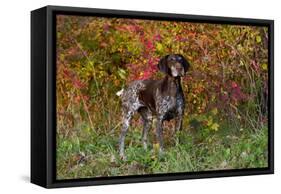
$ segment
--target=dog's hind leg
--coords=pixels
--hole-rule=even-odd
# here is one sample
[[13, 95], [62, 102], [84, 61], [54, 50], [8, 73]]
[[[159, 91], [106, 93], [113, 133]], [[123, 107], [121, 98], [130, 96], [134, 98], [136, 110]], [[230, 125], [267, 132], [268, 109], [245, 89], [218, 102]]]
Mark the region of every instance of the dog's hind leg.
[[125, 137], [129, 127], [130, 123], [131, 120], [134, 112], [132, 111], [123, 111], [123, 125], [121, 129], [121, 132], [119, 142], [119, 151], [120, 157], [121, 159], [125, 159], [124, 145], [125, 143]]
[[144, 107], [139, 109], [139, 112], [141, 116], [143, 121], [143, 125], [142, 140], [143, 145], [144, 149], [147, 149], [147, 138], [148, 132], [151, 126], [152, 122], [152, 113], [146, 108]]

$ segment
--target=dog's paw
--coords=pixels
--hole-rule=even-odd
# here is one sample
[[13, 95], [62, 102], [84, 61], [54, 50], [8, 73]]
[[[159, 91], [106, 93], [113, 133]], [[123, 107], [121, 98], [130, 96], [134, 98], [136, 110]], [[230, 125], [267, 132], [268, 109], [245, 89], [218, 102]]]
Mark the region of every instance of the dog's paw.
[[124, 154], [120, 154], [120, 160], [125, 161], [127, 160], [126, 156]]

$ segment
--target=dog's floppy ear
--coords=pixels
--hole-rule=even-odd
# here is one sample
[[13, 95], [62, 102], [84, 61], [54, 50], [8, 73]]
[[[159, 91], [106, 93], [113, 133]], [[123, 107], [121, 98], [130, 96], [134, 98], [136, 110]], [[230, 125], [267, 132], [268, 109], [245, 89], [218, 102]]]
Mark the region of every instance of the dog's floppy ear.
[[168, 74], [169, 72], [169, 68], [167, 62], [168, 56], [170, 55], [165, 55], [167, 56], [162, 57], [159, 62], [158, 65], [158, 69], [162, 72]]
[[183, 55], [179, 54], [179, 55], [182, 59], [182, 64], [184, 68], [184, 71], [187, 72], [190, 66], [189, 62], [187, 61]]

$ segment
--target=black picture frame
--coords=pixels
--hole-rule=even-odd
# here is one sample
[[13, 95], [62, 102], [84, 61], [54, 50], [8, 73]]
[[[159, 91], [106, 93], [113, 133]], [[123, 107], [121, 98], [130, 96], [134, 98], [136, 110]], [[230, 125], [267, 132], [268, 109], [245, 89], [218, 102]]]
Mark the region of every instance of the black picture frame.
[[[274, 20], [269, 20], [205, 16], [147, 12], [84, 8], [53, 6], [47, 6], [31, 12], [31, 182], [38, 185], [48, 188], [80, 186], [128, 183], [176, 180], [202, 178], [223, 177], [249, 175], [270, 174], [274, 174], [274, 82]], [[103, 177], [66, 180], [56, 180], [56, 108], [56, 78], [56, 20], [55, 18], [56, 14], [113, 17], [163, 20], [184, 21], [202, 23], [251, 25], [260, 26], [267, 26], [269, 34], [269, 96], [269, 112], [268, 155], [268, 168], [207, 171], [201, 172], [191, 172], [168, 174], [162, 174], [142, 175], [118, 177]]]

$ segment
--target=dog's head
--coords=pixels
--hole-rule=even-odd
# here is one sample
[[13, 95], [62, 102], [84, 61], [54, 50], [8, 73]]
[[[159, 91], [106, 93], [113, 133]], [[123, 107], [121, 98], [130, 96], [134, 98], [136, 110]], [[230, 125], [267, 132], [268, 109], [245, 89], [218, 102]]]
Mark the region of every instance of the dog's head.
[[158, 64], [158, 67], [160, 71], [173, 77], [180, 77], [184, 76], [187, 71], [188, 70], [190, 65], [188, 62], [182, 55], [178, 54], [170, 54], [172, 55], [167, 55], [160, 60]]

